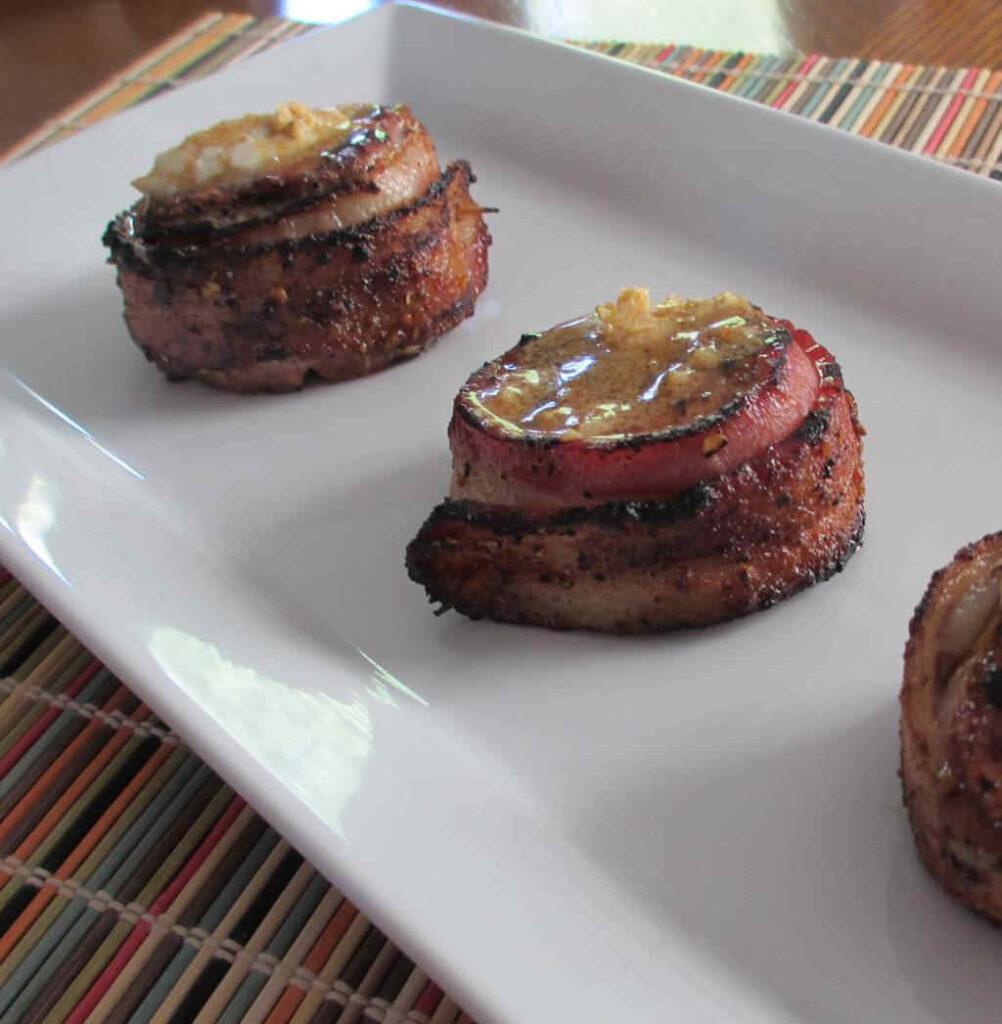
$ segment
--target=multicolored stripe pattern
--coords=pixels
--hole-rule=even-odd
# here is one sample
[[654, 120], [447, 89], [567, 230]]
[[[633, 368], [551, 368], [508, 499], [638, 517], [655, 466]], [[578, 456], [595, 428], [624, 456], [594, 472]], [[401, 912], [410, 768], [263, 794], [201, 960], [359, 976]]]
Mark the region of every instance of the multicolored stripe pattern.
[[[649, 67], [943, 161], [991, 178], [1002, 178], [1002, 72], [982, 68], [950, 68], [800, 54], [774, 55], [704, 49], [690, 46], [612, 42], [578, 42], [584, 48]], [[45, 124], [2, 157], [11, 160], [78, 131], [115, 112], [291, 38], [316, 30], [318, 26], [279, 19], [215, 13], [206, 15]]]
[[1002, 72], [979, 68], [948, 68], [799, 54], [783, 56], [709, 50], [688, 46], [603, 43], [578, 43], [586, 49], [611, 55], [730, 93], [997, 179], [1002, 178]]
[[450, 998], [187, 748], [185, 744], [16, 582], [0, 570], [0, 1023], [5, 1024], [252, 1024], [347, 1024], [358, 1021], [458, 1024], [469, 1020]]
[[[0, 1024], [349, 1024], [360, 1021], [415, 1024], [471, 1024], [457, 1004], [198, 759], [186, 745], [14, 580], [0, 570]], [[638, 63], [996, 178], [1002, 177], [1002, 72], [928, 67], [801, 55], [777, 56], [619, 43], [581, 43], [589, 49]], [[4, 156], [18, 158], [149, 97], [202, 76], [315, 27], [282, 20], [215, 14], [204, 17], [46, 124]]]
[[249, 15], [212, 13], [202, 17], [49, 120], [1, 156], [0, 163], [25, 156], [51, 143], [76, 133], [104, 118], [184, 83], [205, 77], [222, 68], [287, 40], [315, 30], [317, 26], [274, 17], [257, 19]]

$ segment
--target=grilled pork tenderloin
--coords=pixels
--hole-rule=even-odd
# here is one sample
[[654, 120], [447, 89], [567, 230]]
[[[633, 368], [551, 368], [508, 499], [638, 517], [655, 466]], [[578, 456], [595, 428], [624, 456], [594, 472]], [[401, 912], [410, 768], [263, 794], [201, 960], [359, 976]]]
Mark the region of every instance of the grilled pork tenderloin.
[[761, 609], [840, 570], [861, 541], [864, 521], [861, 424], [834, 359], [806, 333], [767, 315], [742, 298], [727, 293], [708, 300], [672, 299], [652, 307], [646, 290], [629, 289], [594, 313], [523, 341], [473, 374], [455, 400], [449, 433], [454, 462], [449, 498], [435, 509], [407, 549], [407, 569], [434, 601], [470, 616], [560, 628], [585, 628], [613, 632], [646, 632], [713, 623]]
[[216, 387], [236, 391], [286, 391], [300, 388], [309, 374], [334, 381], [366, 374], [416, 354], [473, 312], [475, 300], [486, 284], [489, 237], [479, 205], [470, 197], [471, 169], [462, 160], [441, 171], [433, 139], [405, 106], [354, 105], [319, 111], [288, 103], [272, 115], [251, 115], [216, 125], [157, 157], [152, 172], [134, 183], [144, 198], [112, 221], [104, 235], [125, 299], [125, 318], [132, 337], [150, 360], [171, 379], [198, 378]]
[[920, 859], [952, 896], [1002, 925], [1002, 533], [995, 533], [961, 549], [949, 564], [934, 574], [911, 621], [900, 701], [901, 775], [904, 799]]

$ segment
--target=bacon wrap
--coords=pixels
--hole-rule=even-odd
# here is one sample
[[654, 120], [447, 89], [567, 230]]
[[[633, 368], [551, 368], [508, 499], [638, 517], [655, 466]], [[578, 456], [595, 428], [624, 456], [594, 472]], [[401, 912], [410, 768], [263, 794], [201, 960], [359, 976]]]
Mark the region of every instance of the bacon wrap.
[[901, 705], [901, 774], [904, 798], [920, 859], [951, 895], [998, 923], [1002, 923], [1002, 613], [999, 596], [1002, 585], [1002, 533], [995, 533], [961, 549], [950, 564], [935, 573], [912, 619], [905, 655]]
[[215, 187], [158, 201], [147, 197], [112, 221], [104, 235], [124, 298], [126, 326], [142, 352], [170, 379], [196, 378], [218, 388], [235, 391], [288, 391], [302, 387], [309, 375], [332, 381], [369, 374], [420, 352], [474, 311], [475, 301], [487, 284], [489, 235], [479, 206], [469, 194], [474, 177], [466, 161], [456, 161], [441, 172], [432, 138], [406, 107], [375, 108], [365, 127], [333, 151], [313, 155], [280, 174], [269, 174], [246, 186]]
[[[613, 632], [648, 632], [713, 623], [759, 610], [839, 571], [861, 542], [864, 523], [863, 432], [852, 395], [845, 389], [838, 363], [809, 334], [783, 322], [791, 335], [799, 393], [792, 404], [802, 410], [792, 428], [724, 472], [714, 474], [712, 461], [701, 456], [705, 475], [680, 488], [678, 474], [663, 471], [654, 483], [624, 474], [632, 491], [610, 498], [600, 461], [591, 461], [586, 494], [567, 502], [564, 485], [550, 491], [518, 480], [492, 492], [506, 500], [483, 501], [461, 481], [477, 479], [479, 467], [467, 467], [466, 452], [455, 460], [452, 496], [436, 508], [407, 549], [410, 577], [425, 587], [431, 600], [469, 615], [557, 628], [585, 628]], [[653, 441], [657, 461], [672, 460], [674, 451], [702, 441], [702, 434], [671, 441]], [[638, 437], [635, 449], [643, 455], [647, 437]]]

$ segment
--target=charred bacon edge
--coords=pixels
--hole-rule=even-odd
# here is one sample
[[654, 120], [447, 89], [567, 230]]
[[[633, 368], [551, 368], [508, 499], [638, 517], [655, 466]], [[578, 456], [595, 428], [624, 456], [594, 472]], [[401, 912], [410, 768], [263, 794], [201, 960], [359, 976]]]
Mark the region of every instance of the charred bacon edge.
[[[198, 273], [165, 271], [131, 274], [120, 266], [119, 273], [127, 298], [126, 311], [130, 332], [142, 351], [171, 380], [196, 378], [221, 389], [248, 393], [297, 391], [310, 375], [332, 381], [367, 375], [416, 355], [473, 312], [476, 298], [486, 284], [490, 235], [467, 189], [468, 175], [456, 173], [432, 201], [412, 206], [406, 217], [383, 222], [360, 257], [355, 250], [337, 253], [317, 252], [318, 270], [337, 256], [344, 265], [335, 269], [329, 292], [347, 303], [375, 294], [397, 314], [410, 281], [426, 282], [433, 292], [433, 306], [422, 312], [405, 338], [395, 329], [384, 337], [374, 335], [371, 326], [364, 321], [352, 322], [351, 335], [331, 344], [324, 331], [341, 323], [344, 314], [340, 310], [326, 315], [309, 304], [324, 288], [307, 290], [308, 301], [271, 299], [266, 285], [241, 302], [231, 297], [233, 284], [248, 274], [262, 274], [280, 284], [285, 273], [297, 273], [293, 261], [272, 266], [277, 254], [265, 253], [266, 267], [243, 264], [232, 270], [223, 263], [220, 299], [209, 305], [226, 304], [216, 329], [240, 342], [220, 345], [218, 352], [209, 352], [202, 341], [208, 336], [200, 331], [189, 345], [170, 345], [154, 324], [150, 332], [129, 319], [129, 296], [147, 318], [153, 306], [172, 307], [175, 288], [189, 298], [202, 286]], [[440, 249], [461, 260], [468, 271], [464, 284], [449, 271], [442, 280], [424, 270]], [[464, 217], [477, 222], [472, 237], [460, 242], [453, 230]], [[258, 372], [267, 364], [275, 368], [271, 375]], [[197, 315], [205, 302], [194, 302], [193, 313]], [[146, 289], [140, 296], [131, 291], [135, 286]], [[187, 329], [183, 320], [173, 337]]]
[[627, 524], [674, 524], [693, 517], [717, 496], [711, 482], [703, 482], [669, 500], [612, 501], [592, 506], [578, 506], [555, 510], [540, 510], [529, 512], [505, 506], [485, 504], [467, 499], [447, 500], [439, 504], [428, 517], [424, 527], [430, 527], [441, 521], [456, 520], [472, 525], [486, 528], [500, 535], [521, 536], [585, 524], [619, 528]]
[[[273, 225], [288, 215], [301, 213], [328, 201], [363, 192], [373, 195], [380, 190], [373, 181], [360, 180], [356, 182], [342, 182], [343, 187], [336, 187], [316, 195], [307, 195], [266, 202], [256, 201], [257, 213], [251, 215], [235, 212], [236, 201], [217, 212], [224, 221], [230, 215], [228, 222], [222, 223], [211, 219], [181, 220], [152, 219], [142, 211], [141, 204], [133, 208], [140, 230], [135, 234], [148, 244], [168, 244], [178, 247], [215, 240], [221, 241], [259, 227]], [[240, 200], [246, 204], [250, 200]]]
[[195, 379], [211, 386], [236, 393], [251, 394], [264, 392], [285, 393], [302, 390], [310, 379], [320, 379], [330, 382], [353, 379], [385, 370], [394, 365], [417, 357], [429, 348], [444, 334], [473, 314], [477, 292], [472, 287], [467, 296], [457, 300], [449, 307], [428, 321], [422, 335], [405, 349], [389, 349], [377, 356], [370, 353], [365, 368], [358, 368], [352, 360], [351, 370], [339, 376], [326, 376], [311, 366], [306, 367], [302, 377], [293, 385], [286, 385], [276, 389], [275, 385], [246, 387], [234, 387], [228, 378], [242, 370], [251, 370], [265, 362], [277, 362], [306, 358], [287, 351], [247, 363], [215, 368], [199, 367], [181, 373], [162, 360], [152, 360], [171, 381], [179, 381]]
[[281, 189], [273, 196], [232, 193], [220, 188], [214, 198], [189, 200], [175, 211], [167, 211], [147, 200], [141, 200], [136, 206], [138, 234], [147, 242], [166, 242], [177, 246], [212, 238], [223, 240], [263, 227], [275, 224], [285, 217], [320, 207], [326, 203], [361, 194], [375, 195], [381, 190], [373, 176], [386, 169], [387, 162], [406, 158], [409, 146], [427, 145], [434, 154], [434, 143], [426, 133], [410, 130], [391, 153], [377, 152], [371, 162], [363, 166], [348, 167], [340, 175], [302, 174], [302, 187]]
[[[728, 622], [768, 609], [780, 602], [829, 579], [844, 571], [850, 559], [863, 544], [865, 531], [865, 508], [861, 501], [854, 515], [854, 524], [851, 530], [833, 538], [825, 548], [820, 561], [813, 566], [805, 566], [792, 578], [785, 579], [782, 584], [770, 583], [754, 601], [746, 606], [733, 608], [716, 617], [668, 624], [641, 623], [633, 627], [603, 631], [625, 633], [668, 632], [683, 629], [703, 628]], [[539, 626], [538, 620], [527, 614], [497, 617], [470, 603], [445, 596], [432, 576], [424, 570], [418, 544], [438, 513], [442, 514], [441, 524], [446, 522], [444, 515], [450, 503], [446, 502], [437, 508], [407, 549], [406, 566], [410, 579], [425, 589], [429, 602], [436, 605], [435, 614], [440, 615], [452, 609], [474, 620], [489, 618], [514, 624]], [[582, 628], [576, 625], [547, 623], [546, 628], [562, 631]], [[671, 520], [651, 523], [657, 528], [671, 530], [675, 523]], [[734, 579], [740, 579], [743, 571], [738, 563], [733, 563]], [[769, 552], [770, 545], [760, 541], [756, 546], [761, 554]], [[486, 520], [475, 522], [463, 518], [462, 522], [491, 528]], [[753, 560], [756, 553], [754, 547], [743, 550]], [[605, 525], [596, 520], [580, 520], [591, 525]], [[558, 528], [562, 531], [574, 528], [572, 523]], [[517, 542], [522, 534], [515, 533], [512, 538]], [[536, 528], [525, 533], [539, 533]]]
[[[694, 518], [710, 508], [726, 486], [743, 469], [752, 467], [776, 453], [795, 451], [798, 446], [816, 447], [831, 429], [834, 396], [826, 395], [794, 434], [768, 448], [756, 458], [719, 477], [711, 477], [668, 499], [613, 500], [596, 504], [558, 508], [522, 508], [489, 504], [469, 499], [447, 499], [434, 508], [423, 525], [419, 535], [441, 523], [458, 522], [487, 529], [499, 536], [522, 537], [535, 534], [560, 531], [586, 524], [619, 530], [638, 525], [661, 526], [677, 524]], [[860, 520], [850, 552], [861, 544], [865, 517], [860, 500]], [[849, 418], [853, 429], [858, 431], [854, 403], [849, 403]]]
[[438, 179], [416, 200], [356, 227], [322, 234], [310, 234], [297, 238], [243, 245], [228, 244], [224, 238], [218, 245], [201, 243], [184, 246], [172, 246], [161, 243], [147, 243], [136, 234], [134, 227], [136, 214], [134, 210], [123, 211], [110, 222], [102, 238], [103, 244], [110, 249], [109, 262], [116, 263], [133, 272], [154, 276], [157, 270], [197, 268], [210, 263], [215, 256], [223, 256], [228, 260], [250, 260], [277, 251], [288, 260], [298, 252], [326, 248], [339, 248], [364, 252], [380, 232], [398, 220], [435, 201], [447, 188], [457, 175], [465, 176], [468, 185], [476, 181], [468, 162], [461, 159], [450, 164]]
[[[202, 216], [222, 208], [251, 204], [266, 204], [284, 199], [314, 201], [321, 198], [357, 191], [366, 186], [366, 177], [384, 156], [396, 152], [412, 135], [424, 132], [423, 128], [406, 107], [375, 107], [371, 122], [335, 148], [316, 155], [304, 155], [291, 170], [263, 174], [250, 183], [238, 185], [214, 185], [200, 191], [159, 199], [142, 198], [136, 205], [144, 220], [155, 226], [176, 222], [185, 225]], [[398, 115], [398, 128], [395, 139], [387, 133], [381, 123]]]
[[[813, 409], [797, 431], [788, 438], [771, 446], [755, 459], [743, 464], [722, 477], [710, 477], [667, 499], [612, 500], [596, 504], [556, 508], [525, 509], [509, 506], [493, 505], [469, 499], [448, 499], [437, 505], [425, 522], [426, 527], [445, 520], [459, 520], [471, 525], [482, 526], [498, 533], [518, 536], [587, 523], [618, 528], [630, 524], [673, 524], [692, 518], [711, 505], [720, 493], [721, 484], [740, 470], [777, 450], [799, 443], [814, 447], [819, 444], [831, 428], [831, 396], [825, 396], [823, 405]], [[850, 407], [850, 416], [855, 427], [854, 409]]]

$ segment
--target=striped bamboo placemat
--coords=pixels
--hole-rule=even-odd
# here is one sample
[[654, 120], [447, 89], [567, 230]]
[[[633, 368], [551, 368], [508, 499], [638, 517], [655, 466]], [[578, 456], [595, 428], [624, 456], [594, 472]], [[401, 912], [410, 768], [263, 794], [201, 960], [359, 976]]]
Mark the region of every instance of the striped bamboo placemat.
[[[428, 1024], [469, 1024], [459, 1007], [189, 750], [182, 741], [11, 578], [0, 570], [0, 1024], [238, 1024], [347, 1024], [360, 1020]], [[1002, 177], [1002, 71], [936, 68], [801, 55], [777, 56], [704, 50], [692, 47], [585, 43], [586, 48], [620, 57], [997, 178]], [[22, 156], [149, 97], [209, 73], [315, 27], [282, 20], [215, 14], [204, 17], [53, 119], [4, 156]]]
[[453, 1001], [227, 786], [10, 576], [0, 570], [0, 1020], [5, 1024], [141, 1024], [193, 1022], [294, 1024], [371, 1021], [455, 1024], [468, 1020]]
[[[713, 50], [681, 45], [586, 42], [579, 46], [649, 67], [943, 161], [995, 179], [1002, 178], [1002, 72], [981, 68], [951, 68], [799, 54], [775, 55]], [[46, 123], [3, 155], [3, 160], [14, 159], [83, 129], [108, 115], [291, 38], [317, 30], [317, 26], [277, 18], [255, 19], [249, 15], [208, 14]]]

